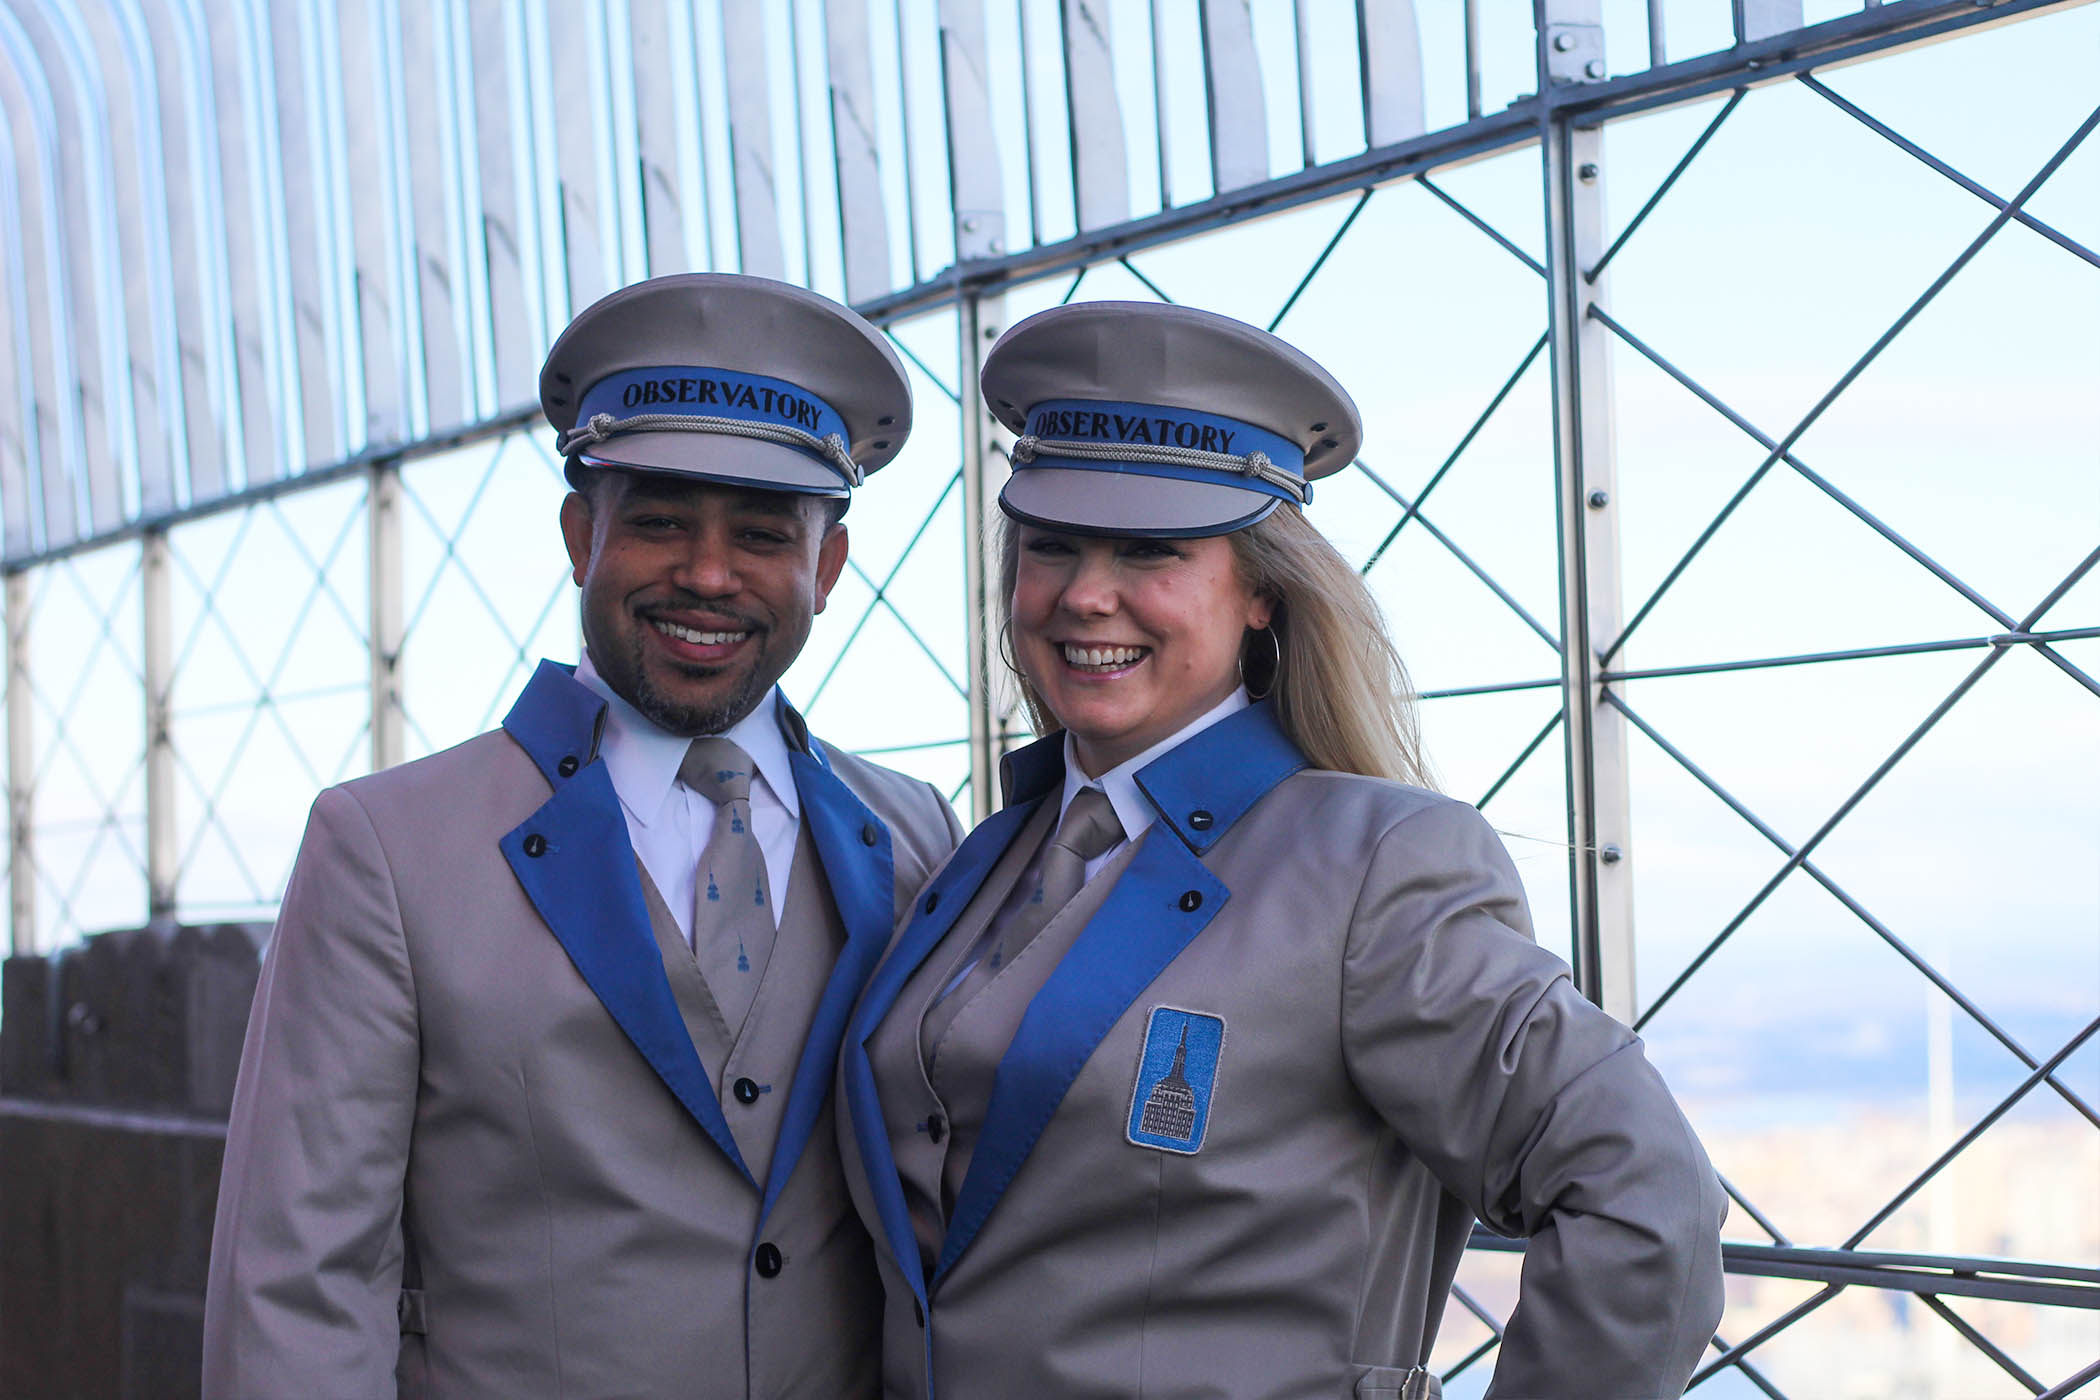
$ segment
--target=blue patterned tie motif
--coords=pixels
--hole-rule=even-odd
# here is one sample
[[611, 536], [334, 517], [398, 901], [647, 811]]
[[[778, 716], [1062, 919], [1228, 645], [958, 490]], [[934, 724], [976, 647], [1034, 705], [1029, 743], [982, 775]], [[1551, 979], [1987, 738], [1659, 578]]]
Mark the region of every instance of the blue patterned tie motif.
[[[680, 781], [716, 806], [714, 828], [700, 859], [692, 923], [694, 953], [732, 1036], [740, 1032], [776, 935], [763, 852], [752, 830], [750, 803], [752, 765], [746, 752], [726, 738], [710, 737], [693, 740], [679, 769]], [[723, 899], [723, 891], [752, 890], [750, 902]]]

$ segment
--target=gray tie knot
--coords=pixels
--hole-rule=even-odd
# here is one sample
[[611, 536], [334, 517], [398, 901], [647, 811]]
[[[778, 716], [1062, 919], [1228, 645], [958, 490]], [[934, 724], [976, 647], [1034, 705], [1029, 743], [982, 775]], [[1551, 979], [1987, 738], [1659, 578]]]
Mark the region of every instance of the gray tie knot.
[[748, 801], [753, 767], [748, 754], [732, 741], [719, 737], [702, 737], [692, 741], [680, 766], [678, 776], [688, 787], [719, 806], [733, 802]]
[[1102, 790], [1088, 786], [1076, 795], [1063, 817], [1053, 844], [1073, 852], [1083, 862], [1090, 862], [1107, 852], [1124, 838], [1125, 833], [1110, 801]]

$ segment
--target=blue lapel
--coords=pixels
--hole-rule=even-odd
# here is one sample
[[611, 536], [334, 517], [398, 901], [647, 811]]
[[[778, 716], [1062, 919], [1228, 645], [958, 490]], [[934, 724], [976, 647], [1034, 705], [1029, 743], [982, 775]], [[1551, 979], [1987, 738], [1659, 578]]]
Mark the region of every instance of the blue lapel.
[[500, 845], [523, 890], [610, 1015], [675, 1096], [747, 1181], [752, 1180], [675, 1003], [652, 931], [623, 814], [606, 769], [595, 755], [605, 705], [562, 666], [544, 660], [504, 722], [504, 728], [534, 761], [555, 791], [529, 819], [502, 838]]
[[1231, 893], [1202, 863], [1200, 856], [1265, 793], [1305, 764], [1303, 757], [1276, 724], [1271, 706], [1259, 703], [1196, 735], [1141, 771], [1138, 786], [1160, 811], [1158, 823], [1180, 839], [1153, 832], [1031, 1004], [997, 1070], [978, 1144], [958, 1196], [931, 1283], [936, 1288], [977, 1235], [1047, 1126], [1072, 1082], [1124, 1012], [1221, 910]]
[[820, 1111], [831, 1090], [840, 1046], [854, 1003], [889, 939], [894, 919], [894, 859], [891, 832], [831, 769], [820, 745], [809, 741], [796, 715], [790, 729], [790, 762], [801, 806], [834, 903], [846, 931], [846, 940], [816, 1010], [794, 1078], [771, 1165], [760, 1214], [762, 1224], [783, 1190], [809, 1140]]

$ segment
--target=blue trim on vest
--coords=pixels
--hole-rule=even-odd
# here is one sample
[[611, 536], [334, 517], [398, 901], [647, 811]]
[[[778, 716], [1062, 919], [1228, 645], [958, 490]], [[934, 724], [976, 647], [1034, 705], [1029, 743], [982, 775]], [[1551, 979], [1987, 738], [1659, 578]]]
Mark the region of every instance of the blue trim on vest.
[[[579, 426], [601, 412], [619, 420], [649, 414], [717, 417], [796, 428], [818, 438], [835, 433], [850, 444], [853, 439], [842, 416], [817, 395], [788, 381], [749, 373], [702, 367], [663, 366], [628, 369], [596, 382], [582, 397], [575, 420]], [[805, 452], [810, 459], [832, 465], [816, 452]]]
[[[602, 1004], [667, 1087], [745, 1179], [757, 1186], [737, 1147], [707, 1073], [688, 1034], [666, 976], [648, 914], [623, 813], [603, 762], [592, 762], [567, 781], [533, 815], [501, 839], [500, 846], [521, 887]], [[528, 836], [545, 842], [537, 857], [524, 853]]]
[[[915, 904], [892, 951], [876, 971], [848, 1031], [842, 1057], [845, 1108], [890, 1251], [923, 1307], [926, 1302], [925, 1274], [904, 1198], [866, 1045], [868, 1037], [892, 1007], [912, 974], [944, 937], [1035, 808], [1031, 803], [1006, 807], [983, 822], [967, 836]], [[926, 896], [936, 896], [933, 913], [926, 913]]]
[[[1146, 839], [1106, 900], [1029, 1006], [995, 1074], [993, 1090], [971, 1164], [960, 1189], [934, 1274], [936, 1289], [979, 1232], [1024, 1163], [1073, 1082], [1105, 1036], [1149, 984], [1203, 931], [1230, 897], [1230, 891], [1182, 845]], [[1189, 890], [1202, 896], [1195, 910], [1183, 908]]]
[[[784, 1190], [810, 1138], [823, 1105], [831, 1091], [839, 1050], [855, 1003], [888, 942], [894, 923], [894, 849], [890, 830], [831, 769], [819, 746], [812, 743], [808, 752], [791, 748], [790, 763], [802, 809], [834, 905], [846, 930], [846, 939], [818, 1004], [797, 1068], [771, 1163], [760, 1214], [761, 1227]], [[866, 826], [878, 832], [877, 843], [869, 847], [860, 836]]]
[[[1134, 780], [1168, 826], [1197, 855], [1205, 854], [1245, 812], [1281, 780], [1307, 766], [1307, 761], [1281, 727], [1271, 701], [1262, 700], [1208, 728], [1140, 770]], [[1190, 826], [1188, 818], [1198, 810], [1210, 813], [1210, 821], [1204, 830]]]

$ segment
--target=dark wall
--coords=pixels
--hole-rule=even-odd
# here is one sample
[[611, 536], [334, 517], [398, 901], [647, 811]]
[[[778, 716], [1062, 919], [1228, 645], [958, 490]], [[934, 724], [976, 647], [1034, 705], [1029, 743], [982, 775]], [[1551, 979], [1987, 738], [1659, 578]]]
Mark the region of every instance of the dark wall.
[[225, 1125], [266, 925], [220, 925], [107, 933], [51, 957], [9, 958], [0, 977], [0, 1395], [12, 1400], [180, 1400], [198, 1393], [202, 1302]]

